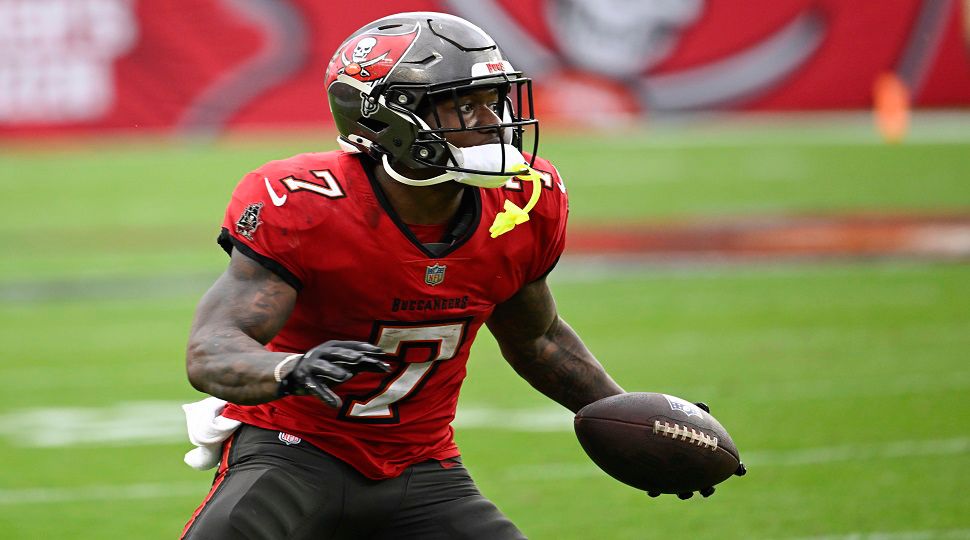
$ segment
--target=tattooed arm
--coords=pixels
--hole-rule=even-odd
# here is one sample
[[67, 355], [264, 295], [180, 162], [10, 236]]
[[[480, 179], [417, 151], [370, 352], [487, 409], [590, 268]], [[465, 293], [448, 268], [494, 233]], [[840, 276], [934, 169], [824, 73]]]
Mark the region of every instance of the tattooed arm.
[[489, 329], [498, 342], [503, 355], [516, 372], [542, 393], [575, 412], [587, 404], [604, 397], [621, 393], [623, 389], [615, 383], [573, 330], [559, 317], [554, 300], [545, 280], [541, 279], [526, 286], [510, 299], [496, 307], [487, 323]]
[[[269, 352], [262, 347], [283, 327], [295, 304], [297, 291], [276, 275], [235, 249], [228, 268], [204, 296], [198, 305], [190, 333], [186, 356], [186, 366], [190, 382], [198, 390], [234, 403], [243, 404], [258, 404], [276, 399], [278, 386], [273, 371], [277, 364], [289, 354]], [[292, 367], [292, 362], [285, 366], [284, 377]]]

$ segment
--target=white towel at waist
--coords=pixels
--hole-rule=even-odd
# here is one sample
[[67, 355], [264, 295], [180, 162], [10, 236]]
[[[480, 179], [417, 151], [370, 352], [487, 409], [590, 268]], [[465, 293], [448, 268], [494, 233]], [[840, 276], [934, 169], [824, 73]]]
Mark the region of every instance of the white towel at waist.
[[241, 422], [223, 417], [221, 413], [227, 402], [214, 397], [209, 397], [200, 401], [182, 405], [186, 418], [189, 441], [197, 447], [184, 454], [184, 463], [197, 470], [206, 470], [215, 467], [220, 461], [222, 443], [238, 428]]

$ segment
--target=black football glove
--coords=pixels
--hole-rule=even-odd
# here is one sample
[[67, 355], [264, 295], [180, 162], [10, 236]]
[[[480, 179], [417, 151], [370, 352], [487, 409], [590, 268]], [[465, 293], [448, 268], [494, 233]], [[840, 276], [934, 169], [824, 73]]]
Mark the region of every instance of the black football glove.
[[385, 353], [379, 348], [369, 343], [354, 341], [337, 341], [331, 340], [315, 347], [296, 360], [296, 366], [282, 379], [278, 388], [278, 396], [295, 395], [313, 395], [331, 407], [337, 408], [342, 405], [342, 400], [329, 387], [345, 382], [360, 372], [390, 372], [391, 366], [379, 358]]
[[[714, 486], [710, 486], [697, 491], [702, 497], [707, 498], [715, 492]], [[740, 463], [738, 468], [733, 474], [737, 476], [744, 476], [747, 472], [744, 464]], [[698, 402], [694, 404], [705, 412], [710, 413], [710, 408], [705, 402]], [[677, 497], [682, 500], [690, 499], [693, 495], [693, 492], [686, 492], [677, 494]], [[655, 498], [662, 494], [659, 492], [648, 491], [648, 495]]]

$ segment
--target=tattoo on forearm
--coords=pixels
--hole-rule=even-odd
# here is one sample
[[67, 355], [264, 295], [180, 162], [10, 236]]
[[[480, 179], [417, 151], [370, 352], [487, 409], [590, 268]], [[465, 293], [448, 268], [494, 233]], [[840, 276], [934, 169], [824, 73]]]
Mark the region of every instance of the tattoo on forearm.
[[558, 318], [540, 339], [535, 341], [533, 347], [518, 347], [515, 351], [528, 351], [524, 353], [516, 352], [508, 355], [515, 370], [534, 387], [546, 395], [575, 412], [587, 404], [604, 397], [617, 394], [623, 391], [611, 378], [570, 327]]
[[295, 291], [272, 274], [253, 263], [232, 266], [200, 303], [199, 312], [190, 337], [187, 358], [189, 377], [195, 387], [200, 390], [235, 403], [246, 404], [262, 403], [274, 399], [277, 386], [272, 370], [283, 354], [266, 351], [263, 346], [283, 327], [293, 307]]

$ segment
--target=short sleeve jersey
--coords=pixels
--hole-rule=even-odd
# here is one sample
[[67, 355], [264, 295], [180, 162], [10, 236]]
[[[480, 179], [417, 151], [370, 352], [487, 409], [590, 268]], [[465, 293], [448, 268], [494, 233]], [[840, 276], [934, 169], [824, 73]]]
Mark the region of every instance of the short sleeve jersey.
[[430, 459], [445, 459], [458, 455], [451, 426], [471, 344], [495, 306], [511, 298], [523, 286], [544, 276], [555, 264], [564, 249], [567, 214], [566, 188], [553, 165], [537, 157], [534, 167], [543, 173], [542, 194], [528, 221], [493, 239], [487, 230], [507, 198], [523, 208], [533, 188], [512, 178], [502, 189], [469, 188], [472, 222], [464, 236], [438, 255], [427, 249], [397, 217], [372, 174], [369, 157], [339, 151], [304, 154], [267, 164], [245, 176], [236, 187], [225, 215], [220, 243], [227, 252], [236, 249], [273, 271], [298, 290], [295, 308], [282, 329], [265, 347], [271, 351], [302, 352], [328, 340], [356, 340], [374, 343], [388, 353], [391, 373], [363, 373], [333, 388], [345, 403], [338, 411], [309, 396], [291, 396], [256, 406], [229, 405], [223, 415], [257, 426], [294, 435], [345, 461], [370, 479], [397, 477], [409, 465]]

